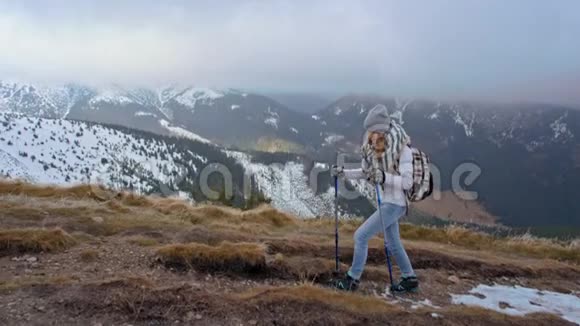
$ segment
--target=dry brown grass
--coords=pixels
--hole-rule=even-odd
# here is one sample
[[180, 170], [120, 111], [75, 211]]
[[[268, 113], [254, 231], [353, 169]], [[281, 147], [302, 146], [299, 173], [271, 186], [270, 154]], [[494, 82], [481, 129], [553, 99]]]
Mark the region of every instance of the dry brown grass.
[[[270, 238], [297, 239], [298, 242], [307, 239], [309, 243], [323, 244], [333, 238], [335, 222], [331, 219], [300, 220], [266, 205], [246, 211], [215, 205], [192, 206], [181, 200], [141, 196], [125, 192], [112, 192], [97, 186], [83, 185], [65, 188], [50, 186], [36, 186], [21, 182], [0, 181], [0, 195], [4, 195], [0, 205], [0, 216], [26, 221], [20, 225], [29, 226], [38, 221], [50, 223], [46, 225], [58, 225], [69, 231], [78, 231], [97, 236], [108, 236], [127, 231], [182, 231], [195, 226], [207, 227], [207, 240], [197, 241], [214, 244], [222, 240], [253, 242]], [[458, 227], [450, 227], [441, 229], [401, 224], [401, 234], [403, 239], [435, 242], [463, 247], [469, 249], [496, 251], [536, 258], [547, 258], [580, 264], [580, 251], [577, 246], [533, 237], [500, 238]], [[340, 221], [341, 243], [347, 243], [362, 220]], [[109, 196], [104, 201], [103, 194]], [[11, 228], [19, 224], [12, 223]]]
[[79, 185], [68, 187], [64, 187], [44, 185], [35, 185], [21, 181], [16, 181], [0, 180], [0, 195], [22, 195], [34, 197], [49, 198], [74, 198], [78, 199], [87, 198], [103, 200], [100, 194], [111, 194], [111, 191], [107, 190], [101, 186], [95, 185]]
[[[281, 277], [287, 277], [301, 281], [316, 282], [324, 282], [330, 280], [333, 276], [332, 274], [335, 268], [335, 261], [333, 260], [321, 258], [294, 256], [287, 257], [280, 253], [275, 255], [273, 259], [269, 263], [269, 268]], [[347, 266], [345, 265], [341, 265], [342, 269], [346, 270]]]
[[244, 272], [263, 271], [266, 267], [266, 249], [263, 244], [255, 243], [236, 243], [224, 242], [218, 246], [211, 246], [197, 243], [168, 245], [158, 249], [157, 254], [161, 262], [167, 265], [185, 267], [193, 267], [201, 269], [220, 270], [225, 271]]
[[435, 312], [442, 316], [444, 325], [476, 325], [480, 324], [491, 325], [555, 325], [562, 324], [563, 320], [556, 316], [545, 314], [532, 314], [520, 317], [511, 316], [480, 308], [461, 306], [452, 306], [436, 310], [425, 308], [420, 308], [411, 313], [404, 311], [401, 306], [389, 304], [382, 299], [350, 293], [339, 292], [307, 284], [297, 286], [271, 287], [255, 288], [243, 293], [232, 295], [235, 300], [251, 305], [277, 305], [290, 306], [295, 305], [313, 307], [320, 311], [324, 311], [324, 315], [341, 312], [346, 312], [351, 316], [371, 324], [403, 324], [407, 325], [430, 324], [439, 324], [436, 319], [431, 318], [431, 313]]
[[332, 290], [311, 285], [306, 284], [298, 286], [271, 287], [263, 288], [256, 288], [234, 296], [240, 300], [259, 303], [260, 302], [276, 300], [293, 300], [305, 302], [317, 302], [336, 307], [351, 312], [359, 314], [363, 314], [386, 313], [400, 310], [400, 308], [386, 303], [382, 300], [358, 294], [339, 292]]
[[72, 246], [76, 243], [75, 239], [66, 232], [61, 229], [39, 229], [33, 228], [31, 229], [16, 229], [0, 230], [0, 254], [36, 252], [49, 252], [63, 250]]
[[440, 229], [416, 226], [408, 224], [401, 224], [401, 235], [404, 239], [436, 242], [464, 247], [470, 249], [498, 251], [537, 258], [545, 258], [558, 260], [580, 264], [580, 250], [571, 244], [558, 243], [557, 241], [526, 236], [520, 237], [504, 238], [496, 237], [482, 233], [472, 231], [462, 227], [454, 226]]
[[89, 262], [93, 262], [97, 260], [99, 256], [99, 252], [97, 250], [91, 249], [85, 249], [80, 253], [79, 258], [82, 262], [88, 263]]
[[63, 275], [56, 276], [46, 277], [38, 276], [0, 281], [0, 291], [9, 291], [18, 289], [26, 287], [44, 285], [56, 285], [71, 284], [79, 279], [73, 276]]
[[[220, 222], [236, 225], [251, 223], [258, 224], [271, 229], [277, 229], [294, 226], [298, 224], [299, 220], [289, 215], [279, 211], [267, 205], [263, 205], [257, 208], [245, 211], [216, 205], [204, 205], [202, 206], [181, 208], [183, 209], [177, 212], [178, 215], [188, 220], [193, 224], [208, 224]], [[174, 210], [171, 214], [175, 214]]]

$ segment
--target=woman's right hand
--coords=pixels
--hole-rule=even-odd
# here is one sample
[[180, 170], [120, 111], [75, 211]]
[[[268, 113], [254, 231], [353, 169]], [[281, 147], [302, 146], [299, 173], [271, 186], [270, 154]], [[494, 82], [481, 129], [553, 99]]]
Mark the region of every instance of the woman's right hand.
[[334, 176], [342, 177], [344, 174], [344, 167], [335, 165], [334, 164], [331, 168], [331, 176], [336, 177]]

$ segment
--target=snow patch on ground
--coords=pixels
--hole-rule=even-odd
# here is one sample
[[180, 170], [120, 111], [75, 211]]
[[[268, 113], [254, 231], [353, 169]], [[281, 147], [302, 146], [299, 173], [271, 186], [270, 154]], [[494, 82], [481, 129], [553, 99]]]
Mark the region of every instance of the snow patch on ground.
[[473, 306], [477, 306], [496, 311], [510, 315], [522, 316], [530, 313], [548, 313], [557, 315], [569, 321], [576, 323], [580, 323], [580, 298], [574, 295], [560, 293], [516, 286], [506, 286], [497, 284], [492, 286], [481, 284], [468, 292], [471, 294], [461, 295], [452, 295], [452, 303]]
[[396, 303], [403, 302], [411, 304], [411, 309], [416, 310], [421, 308], [440, 309], [442, 308], [432, 303], [430, 299], [426, 299], [419, 301], [413, 300], [410, 298], [403, 297], [398, 295], [394, 297], [393, 296], [390, 290], [390, 286], [387, 286], [384, 292], [380, 296], [385, 299], [387, 299], [389, 303]]
[[240, 105], [235, 104], [230, 106], [232, 107], [229, 109], [233, 110], [231, 111], [236, 110], [240, 108]]
[[211, 141], [196, 134], [180, 127], [171, 126], [171, 124], [167, 121], [163, 119], [159, 121], [162, 126], [168, 130], [174, 135], [178, 137], [185, 138], [205, 143], [211, 143]]
[[290, 129], [293, 133], [298, 134], [299, 132], [296, 128], [292, 127]]
[[312, 115], [311, 117], [312, 119], [317, 121], [320, 120], [320, 117], [316, 115]]

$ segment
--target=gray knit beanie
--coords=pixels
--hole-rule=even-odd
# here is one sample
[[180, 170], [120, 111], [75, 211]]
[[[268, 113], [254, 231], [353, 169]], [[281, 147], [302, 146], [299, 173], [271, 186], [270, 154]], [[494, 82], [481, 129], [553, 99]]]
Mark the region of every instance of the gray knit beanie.
[[375, 132], [379, 131], [386, 132], [390, 129], [390, 119], [388, 111], [386, 107], [382, 104], [378, 104], [370, 110], [365, 119], [363, 125], [367, 132]]

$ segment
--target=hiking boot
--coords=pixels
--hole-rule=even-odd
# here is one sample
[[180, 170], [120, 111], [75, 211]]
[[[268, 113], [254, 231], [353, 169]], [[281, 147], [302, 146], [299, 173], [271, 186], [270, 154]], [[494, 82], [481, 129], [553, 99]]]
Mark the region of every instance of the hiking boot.
[[358, 288], [359, 282], [360, 281], [353, 278], [352, 278], [347, 272], [345, 278], [336, 281], [334, 285], [335, 288], [340, 290], [347, 291], [354, 291]]
[[418, 280], [416, 276], [412, 276], [410, 277], [402, 277], [400, 283], [396, 284], [391, 287], [391, 291], [395, 293], [405, 293], [409, 292], [414, 293], [418, 292], [419, 288], [419, 284]]

